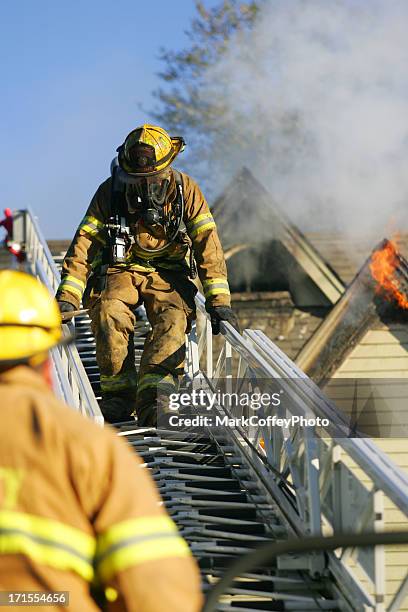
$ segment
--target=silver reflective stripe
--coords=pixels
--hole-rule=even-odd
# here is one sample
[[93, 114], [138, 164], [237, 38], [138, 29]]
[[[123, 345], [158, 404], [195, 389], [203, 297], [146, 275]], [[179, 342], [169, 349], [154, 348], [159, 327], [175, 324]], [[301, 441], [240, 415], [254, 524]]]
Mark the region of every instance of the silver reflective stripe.
[[61, 287], [71, 286], [78, 290], [82, 293], [83, 292], [83, 288], [79, 282], [77, 283], [71, 280], [63, 280], [61, 283]]
[[98, 229], [98, 231], [102, 230], [105, 226], [105, 224], [94, 217], [90, 216], [85, 216], [81, 222], [80, 227], [85, 226], [85, 225], [93, 229]]
[[175, 538], [179, 539], [179, 536], [177, 532], [172, 532], [166, 531], [164, 532], [156, 532], [151, 534], [140, 536], [136, 536], [124, 539], [112, 545], [101, 554], [100, 556], [96, 555], [95, 560], [96, 565], [102, 562], [105, 558], [114, 553], [118, 550], [135, 544], [146, 543], [150, 541], [165, 538]]
[[21, 535], [28, 539], [41, 545], [50, 546], [54, 548], [63, 550], [76, 557], [86, 562], [92, 567], [93, 558], [85, 555], [69, 545], [58, 542], [35, 535], [34, 534], [20, 529], [14, 528], [0, 527], [0, 536], [5, 535], [5, 536], [12, 535]]
[[227, 282], [223, 283], [215, 283], [205, 286], [205, 292], [206, 292], [215, 288], [229, 289], [229, 286]]
[[192, 221], [190, 225], [189, 223], [189, 230], [194, 231], [203, 225], [209, 224], [210, 223], [214, 223], [214, 219], [213, 219], [212, 215], [208, 216], [209, 217], [204, 218], [197, 222]]

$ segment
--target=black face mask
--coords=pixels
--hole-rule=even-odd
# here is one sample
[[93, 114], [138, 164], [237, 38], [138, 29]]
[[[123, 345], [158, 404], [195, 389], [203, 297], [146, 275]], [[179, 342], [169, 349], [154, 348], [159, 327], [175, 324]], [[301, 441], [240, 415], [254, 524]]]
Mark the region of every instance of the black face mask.
[[138, 213], [141, 215], [143, 222], [146, 226], [165, 225], [165, 217], [163, 209], [169, 189], [171, 180], [170, 172], [166, 171], [157, 175], [150, 177], [141, 177], [136, 182], [126, 185], [126, 189], [125, 193], [129, 211], [131, 213]]

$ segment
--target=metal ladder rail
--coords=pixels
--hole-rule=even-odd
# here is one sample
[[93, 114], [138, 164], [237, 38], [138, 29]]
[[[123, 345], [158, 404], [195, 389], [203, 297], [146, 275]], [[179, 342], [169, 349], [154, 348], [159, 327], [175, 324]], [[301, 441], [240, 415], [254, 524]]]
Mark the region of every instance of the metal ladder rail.
[[[58, 395], [67, 403], [85, 415], [103, 425], [103, 417], [75, 346], [71, 344], [57, 347], [52, 352], [52, 357], [54, 369], [55, 389]], [[27, 259], [25, 264], [28, 271], [42, 281], [54, 296], [60, 281], [60, 275], [36, 220], [31, 211], [27, 210], [14, 211], [13, 238], [24, 245]], [[63, 328], [65, 337], [72, 331], [72, 325], [64, 325]]]
[[[191, 364], [192, 371], [198, 371], [212, 389], [216, 389], [218, 380], [223, 377], [230, 380], [230, 387], [233, 392], [232, 365], [234, 354], [238, 359], [238, 372], [241, 377], [256, 377], [279, 384], [286, 392], [291, 401], [285, 405], [285, 412], [294, 415], [329, 417], [342, 437], [335, 437], [311, 427], [300, 427], [294, 436], [278, 427], [258, 427], [249, 442], [241, 436], [235, 436], [235, 442], [260, 473], [265, 472], [265, 465], [270, 469], [267, 478], [275, 497], [295, 531], [300, 537], [304, 534], [320, 534], [323, 528], [328, 532], [381, 530], [383, 518], [383, 494], [390, 498], [404, 515], [408, 515], [408, 477], [372, 440], [347, 438], [348, 425], [334, 405], [305, 374], [297, 369], [294, 363], [259, 330], [246, 330], [242, 337], [227, 323], [223, 324], [225, 344], [214, 367], [211, 330], [207, 320], [196, 340], [200, 362]], [[350, 568], [337, 558], [331, 553], [329, 566], [339, 585], [351, 591], [361, 587], [375, 610], [384, 611], [385, 576], [384, 553], [380, 546], [359, 559], [364, 571], [368, 574], [377, 603], [370, 596]], [[339, 458], [338, 448], [343, 449], [374, 483], [369, 491]], [[295, 485], [296, 511], [276, 484], [282, 479]], [[265, 456], [262, 461], [254, 450], [262, 440], [265, 447]], [[205, 312], [205, 304], [202, 296], [197, 296], [198, 311]], [[408, 576], [401, 579], [400, 588], [404, 589], [408, 582]], [[276, 478], [276, 471], [280, 472], [280, 478]]]
[[[356, 438], [346, 437], [338, 437], [338, 443], [356, 462], [394, 503], [403, 512], [408, 516], [408, 475], [399, 468], [375, 443], [372, 439], [365, 437]], [[248, 337], [261, 355], [283, 375], [290, 376], [291, 380], [301, 381], [302, 385], [297, 385], [296, 394], [301, 396], [306, 405], [312, 405], [317, 415], [339, 421], [339, 433], [349, 433], [349, 425], [346, 420], [341, 419], [334, 403], [326, 397], [319, 387], [298, 368], [261, 330], [245, 330], [244, 336]]]
[[[332, 401], [328, 399], [315, 383], [310, 379], [268, 338], [260, 330], [245, 330], [243, 337], [227, 323], [223, 323], [226, 353], [235, 351], [240, 359], [245, 361], [262, 380], [277, 380], [290, 391], [293, 404], [287, 407], [302, 416], [317, 416], [331, 420], [336, 425], [335, 432], [349, 434], [349, 426]], [[391, 500], [408, 518], [408, 475], [404, 472], [369, 438], [344, 438], [340, 437], [335, 440]], [[204, 297], [198, 294], [197, 305], [201, 312], [205, 313]], [[231, 364], [225, 363], [225, 377], [231, 377]], [[211, 347], [212, 338], [208, 338], [208, 326], [202, 333], [207, 335], [207, 346]], [[297, 383], [298, 379], [303, 382], [301, 388]], [[202, 368], [196, 365], [197, 370], [203, 372]], [[225, 359], [231, 361], [231, 357]]]

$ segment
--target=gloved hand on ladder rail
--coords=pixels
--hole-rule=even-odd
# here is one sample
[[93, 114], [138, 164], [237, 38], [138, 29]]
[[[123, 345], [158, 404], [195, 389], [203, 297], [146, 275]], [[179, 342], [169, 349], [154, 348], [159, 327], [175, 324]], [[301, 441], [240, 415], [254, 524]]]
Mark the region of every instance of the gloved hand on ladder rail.
[[211, 320], [212, 331], [214, 335], [218, 335], [220, 332], [220, 322], [225, 321], [229, 323], [240, 333], [240, 329], [239, 324], [237, 318], [235, 314], [231, 308], [226, 306], [216, 306], [214, 307], [209, 307], [207, 310], [210, 316]]
[[66, 301], [62, 301], [62, 300], [57, 302], [59, 309], [61, 313], [68, 312], [72, 312], [76, 310], [76, 307], [72, 304]]

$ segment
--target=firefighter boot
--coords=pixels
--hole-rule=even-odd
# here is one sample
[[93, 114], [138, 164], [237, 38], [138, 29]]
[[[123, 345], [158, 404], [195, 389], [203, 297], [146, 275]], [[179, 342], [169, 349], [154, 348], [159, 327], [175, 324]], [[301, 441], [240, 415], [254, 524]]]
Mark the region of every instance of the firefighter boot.
[[105, 421], [112, 424], [127, 421], [133, 419], [132, 414], [136, 408], [135, 403], [135, 394], [126, 392], [122, 393], [117, 393], [113, 394], [104, 392], [100, 405], [101, 410], [104, 417]]

